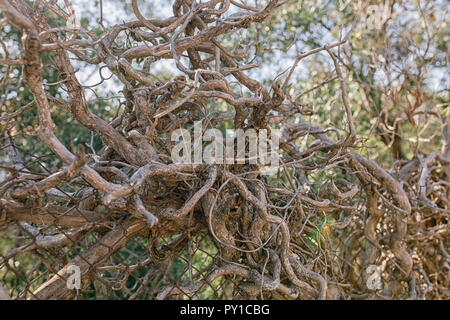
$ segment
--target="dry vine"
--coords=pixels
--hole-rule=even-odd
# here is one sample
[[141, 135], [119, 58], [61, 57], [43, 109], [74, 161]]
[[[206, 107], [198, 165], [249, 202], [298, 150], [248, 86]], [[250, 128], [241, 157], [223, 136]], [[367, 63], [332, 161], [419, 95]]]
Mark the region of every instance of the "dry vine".
[[[36, 1], [33, 8], [22, 0], [0, 0], [1, 26], [9, 24], [22, 31], [20, 59], [2, 59], [3, 66], [22, 66], [21, 79], [35, 99], [12, 113], [1, 116], [2, 149], [10, 158], [9, 176], [0, 185], [0, 229], [15, 236], [11, 249], [0, 254], [0, 267], [4, 277], [15, 273], [17, 288], [4, 283], [0, 295], [23, 299], [68, 299], [76, 296], [168, 299], [201, 297], [206, 288], [212, 288], [214, 296], [223, 298], [290, 299], [334, 299], [449, 298], [449, 216], [450, 140], [449, 116], [442, 119], [444, 140], [442, 152], [420, 155], [410, 161], [397, 161], [389, 172], [360, 152], [364, 140], [357, 136], [338, 49], [346, 44], [348, 38], [299, 55], [284, 82], [273, 81], [270, 89], [243, 72], [257, 66], [238, 64], [247, 52], [240, 50], [228, 50], [218, 41], [219, 37], [264, 21], [287, 1], [272, 0], [263, 8], [248, 7], [232, 0], [174, 1], [172, 18], [147, 20], [141, 13], [136, 0], [130, 2], [137, 19], [107, 28], [101, 37], [83, 28], [51, 28], [47, 19], [48, 10], [65, 20], [71, 17], [53, 1]], [[217, 165], [172, 163], [170, 133], [181, 127], [188, 127], [202, 119], [203, 131], [231, 120], [235, 129], [260, 129], [281, 128], [282, 136], [280, 145], [282, 161], [277, 175], [285, 177], [285, 182], [260, 175], [261, 166], [249, 164]], [[346, 115], [346, 128], [323, 128], [308, 121], [293, 123], [291, 117], [299, 112], [306, 119], [314, 113], [304, 107], [288, 92], [290, 78], [301, 59], [320, 52], [328, 54], [335, 67], [335, 75], [320, 85], [336, 80], [340, 83], [342, 112]], [[79, 82], [71, 60], [75, 58], [88, 64], [105, 66], [122, 84], [125, 103], [110, 123], [89, 110], [84, 88]], [[41, 162], [40, 157], [23, 159], [14, 137], [17, 115], [36, 107], [39, 122], [35, 130], [40, 141], [66, 165], [62, 169], [46, 173], [30, 169]], [[67, 110], [71, 118], [101, 138], [103, 148], [94, 155], [80, 145], [74, 155], [56, 136], [52, 113], [55, 108]], [[42, 80], [41, 53], [51, 53], [60, 79], [56, 85], [67, 92], [67, 102], [53, 97]], [[151, 72], [152, 64], [162, 59], [172, 59], [182, 75], [165, 82], [157, 79]], [[80, 267], [83, 285], [81, 293], [67, 289], [68, 268], [73, 265]], [[371, 265], [382, 266], [382, 289], [370, 287]], [[318, 192], [309, 186], [311, 175], [325, 172], [328, 178]], [[15, 262], [32, 256], [33, 266], [26, 275], [17, 271]], [[229, 112], [216, 112], [210, 107], [212, 99], [225, 101]], [[122, 47], [116, 43], [117, 36], [128, 33], [134, 46]], [[168, 272], [180, 260], [183, 276], [175, 280]], [[296, 140], [313, 136], [315, 141], [302, 150]], [[197, 253], [204, 259], [201, 270], [192, 265]], [[248, 89], [249, 94], [240, 92], [236, 83]], [[140, 247], [144, 252], [138, 255], [130, 247]], [[332, 222], [324, 229], [323, 218]], [[239, 12], [230, 15], [231, 5]], [[137, 69], [136, 60], [144, 62]], [[208, 251], [201, 242], [208, 241]]]

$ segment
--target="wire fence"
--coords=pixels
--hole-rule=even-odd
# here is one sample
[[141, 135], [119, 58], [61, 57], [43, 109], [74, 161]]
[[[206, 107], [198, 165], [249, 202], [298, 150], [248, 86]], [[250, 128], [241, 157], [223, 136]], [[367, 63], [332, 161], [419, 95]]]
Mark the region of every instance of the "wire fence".
[[[57, 278], [66, 283], [65, 299], [156, 299], [159, 294], [171, 299], [235, 299], [240, 295], [233, 290], [239, 279], [220, 277], [208, 282], [208, 274], [213, 270], [218, 258], [218, 249], [207, 234], [201, 233], [191, 237], [189, 235], [172, 239], [161, 237], [151, 239], [146, 235], [133, 235], [128, 238], [126, 230], [122, 230], [127, 243], [120, 249], [116, 251], [116, 245], [124, 239], [113, 242], [104, 241], [113, 228], [106, 214], [103, 220], [92, 222], [86, 218], [86, 227], [77, 234], [69, 234], [62, 228], [44, 227], [39, 230], [27, 223], [22, 222], [9, 225], [0, 235], [1, 248], [11, 248], [0, 254], [0, 281], [12, 299], [39, 299], [40, 294]], [[74, 258], [79, 260], [84, 277], [77, 287], [77, 266]], [[67, 210], [67, 216], [55, 216], [48, 214], [54, 219], [60, 221], [69, 216], [73, 210]], [[90, 251], [99, 251], [100, 246], [103, 256], [89, 256]], [[58, 237], [50, 235], [57, 230]], [[64, 268], [69, 265], [75, 267]], [[62, 248], [61, 241], [65, 244]]]

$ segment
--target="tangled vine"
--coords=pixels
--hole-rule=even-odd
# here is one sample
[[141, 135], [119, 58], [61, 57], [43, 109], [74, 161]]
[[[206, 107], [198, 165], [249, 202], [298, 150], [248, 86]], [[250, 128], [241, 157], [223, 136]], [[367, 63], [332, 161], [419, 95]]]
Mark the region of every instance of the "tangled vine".
[[[246, 71], [260, 67], [249, 59], [250, 49], [256, 42], [229, 43], [223, 37], [267, 22], [287, 1], [271, 0], [256, 8], [231, 0], [175, 0], [172, 7], [173, 16], [162, 19], [146, 19], [136, 0], [128, 1], [136, 18], [95, 32], [80, 26], [56, 27], [54, 20], [71, 21], [70, 12], [55, 1], [46, 1], [0, 0], [0, 28], [10, 26], [22, 34], [17, 40], [20, 56], [14, 58], [3, 41], [1, 106], [10, 93], [21, 87], [30, 94], [15, 104], [17, 109], [1, 114], [1, 150], [8, 163], [8, 174], [0, 186], [0, 229], [4, 251], [0, 253], [0, 296], [22, 299], [121, 298], [132, 299], [224, 298], [243, 299], [450, 299], [449, 284], [450, 136], [449, 115], [429, 114], [441, 122], [442, 150], [415, 153], [412, 159], [396, 159], [390, 168], [370, 158], [364, 150], [368, 138], [360, 135], [354, 120], [354, 107], [348, 96], [348, 70], [340, 51], [349, 43], [352, 28], [337, 41], [298, 54], [290, 70], [270, 83], [261, 83]], [[174, 163], [171, 156], [174, 145], [171, 134], [180, 127], [189, 130], [200, 120], [203, 130], [225, 128], [280, 131], [280, 165], [273, 175], [261, 175], [262, 165], [248, 162], [241, 164]], [[75, 63], [96, 66], [102, 83], [112, 78], [120, 83], [119, 104], [110, 120], [96, 113], [86, 93], [93, 88], [80, 84]], [[340, 101], [335, 105], [343, 116], [342, 127], [328, 127], [310, 120], [316, 112], [301, 100], [302, 95], [336, 82]], [[291, 80], [303, 58], [324, 53], [334, 69], [328, 78], [305, 92], [293, 92]], [[58, 127], [74, 122], [92, 135], [90, 143], [63, 143]], [[152, 72], [155, 63], [172, 60], [180, 74], [163, 79]], [[82, 284], [80, 291], [67, 288], [68, 270], [74, 265], [80, 268]], [[376, 134], [397, 137], [379, 116], [369, 134]], [[27, 138], [41, 151], [27, 152], [18, 141]], [[57, 77], [54, 83], [43, 82], [43, 74], [49, 67]], [[26, 135], [23, 115], [36, 114]], [[63, 113], [66, 122], [55, 123], [55, 115]], [[42, 62], [50, 56], [51, 67]]]

